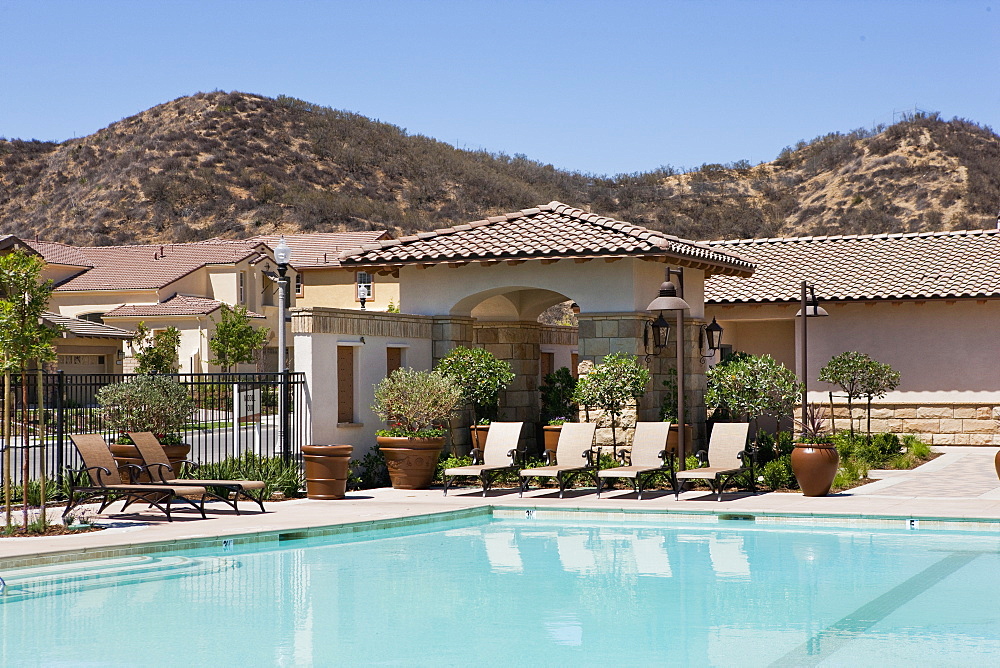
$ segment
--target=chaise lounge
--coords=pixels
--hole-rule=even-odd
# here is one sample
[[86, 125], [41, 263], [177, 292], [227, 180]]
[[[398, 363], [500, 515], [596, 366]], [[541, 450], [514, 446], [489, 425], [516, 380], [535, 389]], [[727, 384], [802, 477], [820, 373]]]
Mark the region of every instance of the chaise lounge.
[[[256, 503], [264, 513], [263, 497], [266, 486], [263, 481], [237, 480], [178, 479], [172, 476], [176, 473], [157, 437], [152, 432], [129, 432], [128, 434], [140, 455], [153, 483], [177, 486], [218, 487], [234, 495], [232, 499], [217, 494], [207, 493], [211, 497], [221, 500], [233, 508], [238, 516], [240, 512], [237, 504], [240, 496]], [[189, 466], [197, 467], [197, 463], [185, 461]], [[250, 494], [251, 490], [258, 490], [257, 496]]]
[[524, 422], [491, 422], [486, 441], [482, 449], [476, 448], [472, 449], [473, 465], [445, 469], [444, 474], [444, 495], [447, 495], [449, 488], [456, 477], [479, 477], [483, 488], [482, 494], [484, 498], [492, 484], [493, 480], [503, 472], [516, 470], [523, 459], [523, 450], [517, 449]]
[[[163, 512], [169, 521], [173, 519], [171, 515], [172, 503], [176, 500], [189, 504], [200, 512], [202, 519], [206, 518], [204, 506], [208, 491], [202, 486], [181, 486], [147, 483], [121, 483], [120, 468], [130, 471], [129, 479], [134, 480], [145, 469], [131, 464], [118, 466], [103, 436], [96, 434], [70, 435], [71, 439], [84, 461], [84, 468], [78, 470], [89, 474], [92, 485], [71, 486], [68, 504], [63, 513], [63, 518], [80, 504], [93, 499], [103, 499], [98, 514], [102, 513], [112, 503], [120, 498], [126, 499], [122, 511], [134, 502], [145, 502]], [[201, 497], [199, 503], [188, 497]]]
[[[713, 428], [707, 454], [704, 450], [697, 453], [698, 458], [705, 463], [704, 467], [682, 471], [675, 473], [675, 480], [698, 479], [708, 480], [712, 489], [717, 495], [717, 500], [721, 501], [724, 487], [738, 475], [749, 470], [751, 492], [756, 492], [753, 468], [752, 452], [746, 448], [749, 428], [749, 423], [716, 423]], [[675, 484], [675, 499], [679, 498], [679, 485]]]
[[655, 475], [664, 472], [669, 473], [672, 485], [676, 491], [677, 484], [674, 475], [674, 454], [666, 451], [671, 422], [636, 422], [630, 455], [621, 452], [622, 466], [600, 470], [597, 474], [597, 497], [600, 498], [603, 478], [632, 478], [633, 487], [641, 501], [644, 485]]
[[564, 490], [571, 480], [581, 474], [586, 474], [592, 477], [597, 485], [597, 455], [592, 449], [596, 427], [595, 423], [563, 423], [556, 451], [546, 450], [544, 455], [546, 464], [541, 467], [521, 470], [520, 496], [529, 488], [530, 479], [534, 477], [555, 477], [559, 486], [559, 498], [563, 498]]

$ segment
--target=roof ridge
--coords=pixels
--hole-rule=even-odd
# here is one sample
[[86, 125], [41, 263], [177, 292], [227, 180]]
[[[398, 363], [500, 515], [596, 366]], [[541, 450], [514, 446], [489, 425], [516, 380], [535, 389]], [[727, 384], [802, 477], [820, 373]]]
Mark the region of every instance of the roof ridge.
[[703, 242], [712, 246], [725, 245], [745, 245], [769, 243], [793, 243], [811, 241], [870, 240], [874, 239], [947, 237], [982, 236], [1000, 234], [1000, 229], [981, 229], [979, 230], [955, 230], [912, 232], [893, 232], [862, 234], [815, 236], [774, 237], [768, 238], [720, 239], [710, 240]]

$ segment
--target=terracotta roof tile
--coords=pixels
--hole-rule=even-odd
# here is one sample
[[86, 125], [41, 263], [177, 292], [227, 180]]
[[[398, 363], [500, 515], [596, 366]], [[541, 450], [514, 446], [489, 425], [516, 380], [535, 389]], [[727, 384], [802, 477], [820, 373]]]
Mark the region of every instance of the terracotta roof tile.
[[[103, 318], [126, 317], [143, 317], [189, 315], [206, 315], [214, 312], [222, 306], [223, 302], [212, 299], [178, 294], [162, 302], [154, 304], [128, 304], [117, 307], [104, 314]], [[262, 318], [264, 316], [248, 310], [248, 316], [255, 318]]]
[[159, 289], [203, 266], [213, 264], [232, 264], [249, 258], [254, 261], [263, 257], [266, 250], [261, 242], [210, 240], [188, 244], [140, 245], [130, 246], [76, 247], [48, 242], [27, 242], [49, 262], [79, 266], [85, 270], [55, 286], [55, 291]]
[[517, 259], [621, 257], [632, 256], [666, 257], [680, 264], [704, 267], [707, 272], [750, 275], [754, 266], [743, 259], [700, 243], [662, 234], [648, 229], [583, 211], [558, 202], [452, 227], [373, 244], [366, 244], [344, 251], [341, 256], [341, 265], [354, 267], [383, 266], [501, 258]]
[[705, 298], [708, 303], [775, 302], [798, 301], [802, 279], [814, 283], [818, 295], [827, 300], [981, 297], [1000, 297], [1000, 230], [975, 230], [944, 232], [732, 240], [707, 242], [714, 249], [738, 255], [757, 264], [757, 270], [751, 278], [715, 277], [705, 283]]
[[[367, 246], [388, 238], [388, 232], [383, 230], [372, 231], [283, 235], [292, 252], [291, 265], [296, 268], [332, 268], [340, 266], [339, 256], [344, 250]], [[273, 251], [281, 235], [260, 235], [250, 240], [266, 243]]]

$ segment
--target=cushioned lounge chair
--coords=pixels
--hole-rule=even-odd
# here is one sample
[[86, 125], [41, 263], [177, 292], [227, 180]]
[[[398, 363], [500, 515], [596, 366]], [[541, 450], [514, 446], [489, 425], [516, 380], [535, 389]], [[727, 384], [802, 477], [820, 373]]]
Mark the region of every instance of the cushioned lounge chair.
[[[162, 446], [154, 434], [150, 432], [128, 432], [129, 436], [132, 440], [150, 474], [151, 481], [159, 484], [223, 488], [233, 494], [233, 498], [210, 493], [209, 496], [221, 500], [231, 506], [238, 516], [240, 512], [237, 503], [241, 496], [257, 504], [264, 513], [263, 496], [266, 486], [264, 481], [236, 480], [179, 479], [174, 477], [175, 473]], [[186, 460], [182, 462], [196, 468], [196, 463]], [[250, 494], [252, 490], [257, 490], [257, 495]]]
[[486, 441], [482, 449], [476, 448], [472, 450], [473, 464], [444, 470], [444, 494], [447, 495], [449, 488], [456, 477], [479, 477], [483, 488], [482, 495], [485, 497], [495, 478], [503, 472], [516, 470], [523, 459], [523, 451], [518, 449], [523, 422], [491, 422]]
[[[721, 501], [724, 487], [736, 476], [749, 470], [751, 492], [756, 492], [753, 470], [752, 452], [746, 448], [749, 428], [749, 423], [716, 423], [713, 428], [707, 454], [702, 450], [696, 454], [705, 465], [699, 468], [676, 472], [675, 477], [678, 481], [689, 479], [707, 479], [712, 489], [717, 495], [717, 499]], [[675, 483], [675, 499], [679, 497], [679, 487]]]
[[530, 479], [534, 477], [556, 477], [559, 487], [559, 497], [563, 498], [564, 491], [569, 482], [582, 473], [591, 476], [597, 485], [597, 454], [592, 449], [596, 425], [592, 423], [563, 423], [557, 447], [559, 451], [545, 450], [545, 466], [521, 470], [520, 496], [529, 488]]
[[[84, 461], [84, 468], [79, 471], [88, 473], [91, 485], [71, 486], [69, 502], [63, 513], [63, 518], [78, 505], [87, 501], [99, 498], [103, 501], [97, 513], [102, 513], [112, 503], [122, 497], [125, 501], [122, 511], [134, 502], [144, 502], [164, 513], [168, 521], [172, 521], [171, 511], [173, 502], [178, 501], [191, 505], [205, 518], [204, 505], [208, 490], [198, 486], [181, 486], [147, 483], [121, 483], [120, 469], [130, 471], [129, 478], [134, 481], [144, 468], [130, 464], [119, 467], [103, 437], [98, 434], [70, 435], [71, 439]], [[199, 502], [187, 497], [201, 497]]]
[[671, 423], [667, 422], [637, 422], [630, 454], [621, 453], [622, 466], [601, 470], [597, 473], [597, 495], [600, 499], [603, 478], [632, 478], [634, 488], [640, 500], [646, 482], [657, 473], [669, 472], [672, 486], [676, 489], [676, 481], [674, 477], [674, 455], [666, 450]]

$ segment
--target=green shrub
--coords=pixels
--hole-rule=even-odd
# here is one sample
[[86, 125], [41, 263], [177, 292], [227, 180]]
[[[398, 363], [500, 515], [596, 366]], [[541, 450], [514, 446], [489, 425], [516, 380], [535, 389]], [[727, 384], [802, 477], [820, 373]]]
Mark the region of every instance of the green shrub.
[[348, 483], [348, 488], [353, 491], [378, 488], [391, 485], [385, 460], [377, 444], [372, 448], [360, 459], [351, 460]]
[[157, 435], [162, 442], [171, 443], [169, 436], [176, 434], [190, 418], [194, 410], [195, 405], [186, 387], [169, 378], [158, 375], [140, 375], [122, 382], [106, 385], [96, 392], [96, 397], [108, 427], [120, 434], [149, 431]]
[[850, 458], [848, 459], [841, 459], [838, 470], [830, 489], [839, 490], [849, 488], [855, 486], [859, 480], [867, 478], [869, 469], [863, 460]]
[[768, 462], [759, 470], [759, 474], [762, 479], [763, 484], [768, 488], [773, 491], [790, 488], [797, 486], [791, 466], [791, 460], [790, 455], [783, 455]]

